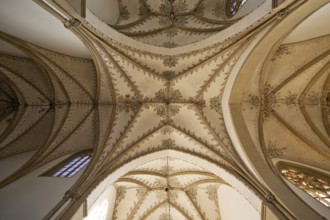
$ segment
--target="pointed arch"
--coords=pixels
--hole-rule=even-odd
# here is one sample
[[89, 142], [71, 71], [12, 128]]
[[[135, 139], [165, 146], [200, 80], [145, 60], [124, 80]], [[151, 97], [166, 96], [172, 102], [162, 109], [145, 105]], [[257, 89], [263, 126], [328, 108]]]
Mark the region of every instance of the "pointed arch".
[[296, 164], [288, 162], [281, 162], [277, 164], [278, 170], [283, 178], [290, 182], [292, 184], [300, 189], [327, 207], [330, 207], [330, 176], [322, 172], [315, 169], [310, 168], [306, 166]]

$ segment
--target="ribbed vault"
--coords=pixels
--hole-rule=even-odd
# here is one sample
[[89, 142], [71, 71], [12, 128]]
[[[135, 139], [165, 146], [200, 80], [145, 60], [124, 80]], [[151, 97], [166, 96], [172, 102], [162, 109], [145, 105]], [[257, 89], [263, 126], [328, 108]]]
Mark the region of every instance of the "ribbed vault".
[[1, 123], [0, 128], [1, 128], [0, 133], [1, 134], [7, 129], [10, 124], [11, 121], [15, 118], [18, 106], [19, 105], [18, 98], [15, 92], [11, 86], [10, 86], [8, 81], [3, 78], [4, 76], [0, 75], [0, 125]]
[[36, 46], [2, 33], [1, 34], [2, 39], [14, 45], [32, 58], [20, 58], [3, 54], [0, 55], [1, 65], [0, 69], [2, 78], [9, 79], [15, 87], [17, 104], [14, 117], [6, 128], [1, 134], [0, 149], [0, 158], [4, 158], [29, 151], [37, 150], [37, 152], [24, 166], [6, 179], [2, 181], [0, 185], [4, 186], [9, 183], [45, 164], [59, 157], [83, 150], [93, 148], [96, 136], [94, 125], [97, 119], [98, 112], [109, 112], [111, 117], [111, 105], [96, 109], [93, 103], [96, 92], [94, 88], [96, 83], [95, 68], [91, 61], [62, 55]]
[[266, 156], [271, 159], [278, 158], [301, 162], [327, 169], [330, 154], [329, 117], [329, 107], [327, 101], [329, 90], [330, 58], [329, 54], [330, 36], [326, 35], [321, 37], [300, 42], [280, 45], [273, 56], [269, 57], [269, 63], [265, 64], [262, 72], [258, 79], [254, 78], [249, 82], [251, 86], [247, 87], [242, 102], [242, 110], [249, 125], [249, 129], [255, 141]]
[[112, 219], [191, 219], [220, 219], [220, 214], [217, 191], [220, 185], [226, 183], [215, 175], [195, 165], [185, 161], [168, 157], [152, 161], [136, 168], [117, 180], [114, 184], [117, 192], [116, 200]]
[[[6, 185], [27, 173], [32, 171], [44, 164], [61, 156], [91, 148], [94, 150], [91, 161], [80, 180], [75, 183], [69, 194], [75, 197], [88, 192], [107, 174], [112, 172], [131, 161], [144, 155], [163, 150], [175, 150], [198, 156], [221, 166], [256, 190], [258, 195], [267, 193], [252, 176], [240, 159], [231, 143], [224, 124], [221, 101], [225, 84], [232, 67], [242, 52], [258, 33], [245, 32], [232, 37], [226, 41], [217, 43], [203, 49], [170, 56], [147, 52], [126, 46], [94, 31], [88, 22], [81, 26], [77, 20], [64, 23], [85, 43], [91, 54], [95, 65], [89, 61], [62, 55], [52, 52], [2, 33], [0, 37], [26, 52], [32, 59], [8, 62], [22, 65], [28, 61], [37, 69], [35, 79], [30, 79], [26, 70], [17, 74], [24, 83], [19, 88], [23, 94], [32, 95], [26, 98], [29, 102], [26, 107], [20, 105], [23, 113], [31, 106], [35, 106], [28, 115], [21, 114], [33, 122], [19, 120], [15, 125], [16, 130], [3, 137], [1, 153], [11, 155], [20, 152], [37, 149], [37, 153], [20, 169], [3, 181], [2, 186]], [[34, 149], [19, 149], [22, 142], [32, 135], [42, 134], [42, 138], [37, 139], [38, 143], [29, 145]], [[4, 59], [12, 59], [3, 54]], [[59, 204], [66, 201], [67, 195]], [[24, 92], [29, 89], [35, 93]], [[263, 26], [257, 26], [261, 31]], [[198, 6], [196, 1], [193, 5]], [[37, 110], [41, 108], [45, 111]]]
[[[188, 52], [171, 52], [171, 48], [202, 40], [233, 24], [224, 17], [224, 1], [203, 0], [189, 1], [152, 1], [146, 0], [134, 1], [120, 0], [120, 20], [112, 28], [135, 39], [129, 39], [133, 46], [136, 39], [149, 44], [142, 44], [147, 48], [152, 45], [167, 47], [160, 53], [129, 46], [106, 35], [102, 25], [94, 26], [82, 17], [65, 1], [47, 1], [53, 8], [45, 5], [43, 1], [36, 0], [63, 22], [66, 27], [76, 34], [89, 50], [93, 61], [71, 57], [53, 52], [2, 33], [0, 37], [25, 52], [30, 58], [18, 59], [4, 54], [0, 56], [1, 81], [7, 82], [0, 89], [9, 93], [6, 103], [13, 99], [19, 102], [16, 119], [0, 135], [0, 158], [36, 149], [36, 154], [21, 168], [0, 183], [0, 188], [56, 158], [87, 149], [93, 149], [91, 161], [80, 178], [45, 218], [57, 215], [61, 207], [67, 205], [59, 217], [68, 219], [104, 179], [129, 163], [152, 153], [170, 150], [196, 156], [223, 169], [263, 200], [265, 204], [275, 210], [281, 210], [279, 216], [294, 217], [296, 206], [280, 203], [272, 194], [272, 190], [243, 163], [231, 141], [225, 123], [222, 102], [226, 84], [238, 60], [252, 43], [259, 40], [280, 23], [285, 13], [293, 13], [303, 2], [287, 3], [286, 9], [277, 15], [277, 11], [265, 14], [261, 20], [238, 33], [234, 32], [227, 39], [195, 50], [192, 46]], [[244, 90], [240, 87], [232, 93], [245, 94], [241, 101], [244, 120], [251, 120], [249, 130], [260, 145], [259, 151], [270, 163], [272, 154], [283, 156], [284, 147], [277, 147], [283, 134], [275, 129], [284, 125], [286, 135], [290, 133], [290, 146], [298, 146], [296, 137], [300, 138], [299, 146], [309, 146], [328, 159], [329, 131], [329, 37], [325, 36], [316, 40], [320, 46], [313, 53], [294, 60], [297, 55], [305, 52], [298, 49], [316, 47], [313, 40], [306, 46], [282, 45], [272, 57], [261, 63], [263, 72], [245, 83]], [[175, 219], [216, 219], [220, 216], [213, 189], [221, 184], [227, 184], [221, 178], [189, 162], [167, 157], [143, 165], [118, 178], [114, 185], [117, 191], [114, 219], [158, 219], [171, 217]], [[296, 61], [293, 68], [285, 67], [288, 71], [281, 70], [284, 58]], [[288, 158], [292, 158], [297, 150], [292, 147], [292, 151], [288, 150]], [[299, 111], [300, 119], [288, 122]], [[311, 131], [309, 136], [303, 136], [303, 128]], [[319, 160], [319, 166], [326, 167], [326, 160]], [[290, 194], [291, 201], [303, 203]], [[17, 88], [13, 89], [6, 78], [13, 82]], [[319, 217], [312, 211], [307, 210], [308, 215]], [[317, 102], [312, 98], [315, 91], [318, 95]], [[275, 136], [279, 141], [272, 141]], [[57, 13], [54, 7], [63, 14]]]
[[225, 0], [195, 0], [191, 1], [179, 0], [159, 0], [155, 1], [147, 0], [120, 0], [119, 3], [120, 16], [116, 24], [111, 26], [120, 32], [139, 41], [154, 45], [168, 48], [172, 48], [196, 42], [211, 36], [228, 27], [237, 20], [230, 20], [226, 18], [226, 5], [231, 3]]
[[[244, 133], [245, 142], [240, 143], [248, 157], [252, 156], [252, 149], [263, 155], [260, 159], [253, 162], [255, 166], [260, 168], [261, 175], [267, 176], [266, 181], [277, 186], [285, 181], [277, 178], [279, 174], [277, 164], [280, 160], [291, 161], [295, 163], [308, 165], [322, 169], [327, 170], [329, 162], [329, 149], [327, 129], [327, 116], [324, 117], [328, 107], [326, 101], [328, 90], [326, 85], [329, 74], [329, 35], [323, 36], [289, 44], [282, 44], [286, 36], [299, 24], [317, 9], [316, 5], [303, 6], [297, 14], [301, 18], [296, 20], [289, 16], [256, 46], [239, 70], [229, 101], [232, 120], [237, 133], [241, 138]], [[274, 178], [262, 169], [266, 164], [275, 174]]]

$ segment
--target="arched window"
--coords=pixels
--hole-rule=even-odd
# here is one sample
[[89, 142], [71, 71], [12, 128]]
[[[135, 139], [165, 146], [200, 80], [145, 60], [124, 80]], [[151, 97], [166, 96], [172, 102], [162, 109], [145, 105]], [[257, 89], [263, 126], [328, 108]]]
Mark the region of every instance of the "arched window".
[[229, 18], [234, 16], [247, 1], [248, 0], [227, 0], [226, 7], [226, 14], [228, 18], [229, 16]]
[[85, 166], [87, 165], [90, 160], [91, 155], [91, 151], [83, 151], [85, 152], [80, 152], [71, 156], [62, 162], [58, 164], [54, 167], [42, 174], [42, 176], [62, 177], [71, 177], [75, 175], [78, 172]]
[[318, 171], [305, 167], [289, 163], [280, 163], [279, 168], [280, 172], [284, 178], [308, 194], [320, 202], [327, 207], [330, 207], [330, 177], [327, 175]]

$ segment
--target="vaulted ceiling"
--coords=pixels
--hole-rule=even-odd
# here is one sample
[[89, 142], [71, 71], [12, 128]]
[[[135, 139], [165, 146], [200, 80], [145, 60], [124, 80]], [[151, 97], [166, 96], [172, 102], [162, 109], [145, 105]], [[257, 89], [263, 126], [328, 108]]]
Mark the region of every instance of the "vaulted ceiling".
[[[257, 143], [261, 145], [259, 149], [263, 149], [270, 158], [281, 158], [313, 165], [327, 169], [329, 161], [330, 146], [329, 137], [329, 111], [327, 99], [329, 92], [329, 88], [330, 38], [328, 34], [320, 37], [290, 44], [282, 44], [277, 50], [273, 56], [269, 58], [269, 62], [263, 75], [252, 77], [242, 99], [242, 111], [249, 127], [250, 132]], [[259, 137], [261, 141], [256, 141]]]
[[112, 219], [205, 219], [221, 219], [220, 214], [217, 189], [223, 184], [227, 184], [217, 176], [191, 163], [169, 157], [152, 161], [136, 168], [117, 180], [115, 184], [117, 195]]
[[[80, 39], [88, 50], [92, 60], [73, 57], [55, 52], [2, 32], [0, 36], [2, 40], [15, 46], [30, 57], [25, 58], [4, 54], [0, 54], [0, 106], [3, 110], [0, 115], [0, 159], [21, 153], [36, 150], [35, 155], [21, 168], [0, 182], [0, 186], [4, 187], [22, 176], [55, 159], [79, 151], [89, 149], [93, 151], [91, 162], [84, 172], [83, 177], [76, 182], [70, 191], [70, 197], [79, 200], [82, 194], [86, 198], [105, 177], [131, 162], [146, 155], [166, 150], [173, 150], [196, 156], [220, 167], [241, 182], [261, 200], [270, 203], [280, 210], [292, 209], [285, 198], [278, 195], [276, 189], [270, 188], [261, 171], [255, 168], [254, 163], [265, 160], [265, 171], [274, 171], [273, 176], [285, 188], [278, 178], [275, 167], [277, 160], [284, 159], [313, 165], [322, 169], [328, 169], [329, 161], [329, 35], [292, 43], [282, 43], [289, 29], [266, 55], [267, 59], [252, 68], [243, 68], [238, 76], [249, 74], [249, 78], [237, 86], [229, 88], [239, 106], [235, 108], [242, 115], [240, 123], [246, 130], [239, 135], [249, 135], [256, 146], [253, 151], [257, 156], [246, 159], [240, 151], [226, 120], [230, 117], [224, 112], [226, 95], [233, 73], [242, 65], [241, 61], [263, 37], [272, 34], [272, 29], [298, 8], [308, 7], [301, 1], [288, 1], [278, 13], [279, 9], [272, 11], [270, 1], [253, 5], [257, 15], [251, 13], [238, 19], [228, 19], [225, 14], [226, 2], [212, 0], [176, 1], [120, 0], [119, 5], [119, 18], [114, 25], [103, 22], [88, 9], [86, 17], [80, 16], [69, 1], [49, 1], [45, 7], [44, 1], [36, 1], [63, 22], [65, 26]], [[170, 214], [173, 219], [216, 219], [221, 217], [215, 192], [217, 186], [230, 182], [189, 161], [166, 156], [133, 169], [113, 183], [118, 191], [113, 214], [114, 219], [168, 219]], [[307, 3], [312, 5], [307, 13], [314, 12], [325, 3]], [[300, 216], [318, 216], [301, 209]], [[303, 203], [294, 197], [291, 201]], [[56, 7], [61, 13], [53, 13]], [[274, 193], [280, 202], [275, 202]], [[240, 138], [243, 146], [245, 138]]]
[[173, 1], [159, 1], [137, 0], [133, 1], [125, 0], [119, 1], [119, 9], [120, 13], [119, 18], [116, 24], [111, 26], [120, 32], [132, 38], [149, 44], [171, 48], [180, 46], [196, 42], [213, 35], [233, 24], [235, 20], [230, 20], [226, 18], [226, 0], [201, 0], [185, 1], [181, 0]]
[[[91, 32], [81, 28], [81, 37], [88, 38], [89, 48], [97, 53], [95, 61], [96, 71], [90, 61], [63, 56], [12, 37], [3, 33], [3, 39], [22, 48], [35, 59], [35, 63], [28, 59], [18, 59], [3, 54], [3, 74], [20, 76], [13, 79], [23, 97], [20, 103], [26, 103], [27, 107], [21, 106], [17, 124], [8, 133], [6, 140], [1, 143], [3, 157], [22, 152], [38, 149], [43, 146], [37, 154], [38, 160], [31, 160], [31, 169], [53, 159], [78, 150], [68, 145], [75, 145], [81, 150], [94, 146], [101, 159], [95, 161], [94, 175], [104, 169], [114, 169], [139, 156], [161, 149], [175, 149], [208, 158], [236, 172], [243, 174], [247, 172], [234, 149], [226, 131], [221, 110], [221, 99], [225, 84], [232, 67], [247, 43], [253, 39], [253, 34], [245, 34], [233, 37], [225, 42], [221, 42], [201, 50], [180, 54], [174, 56], [149, 53], [122, 45], [111, 41], [93, 37]], [[31, 132], [40, 132], [37, 128], [48, 132], [44, 139], [30, 140]], [[53, 124], [45, 129], [40, 124], [46, 116], [53, 118], [47, 122]], [[28, 148], [21, 145], [27, 138], [32, 142]], [[19, 74], [15, 69], [19, 65], [26, 65], [30, 68], [21, 68]], [[93, 129], [94, 125], [99, 126], [98, 130]], [[98, 109], [92, 104], [97, 103]], [[21, 147], [12, 147], [13, 144]]]

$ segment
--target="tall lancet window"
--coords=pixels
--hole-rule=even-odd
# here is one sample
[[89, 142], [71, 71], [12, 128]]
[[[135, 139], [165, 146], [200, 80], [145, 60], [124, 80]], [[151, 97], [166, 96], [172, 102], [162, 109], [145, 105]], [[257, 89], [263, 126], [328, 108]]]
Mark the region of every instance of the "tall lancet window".
[[327, 175], [316, 170], [301, 166], [289, 163], [282, 163], [278, 166], [283, 177], [296, 186], [320, 202], [327, 207], [330, 207], [330, 177]]
[[229, 18], [234, 16], [241, 8], [247, 1], [248, 0], [227, 0], [226, 7], [226, 13], [228, 18], [229, 16]]
[[71, 156], [67, 159], [57, 165], [49, 170], [41, 176], [63, 177], [72, 177], [88, 164], [90, 160], [91, 156], [91, 152], [89, 150], [88, 152], [84, 151], [73, 155]]

